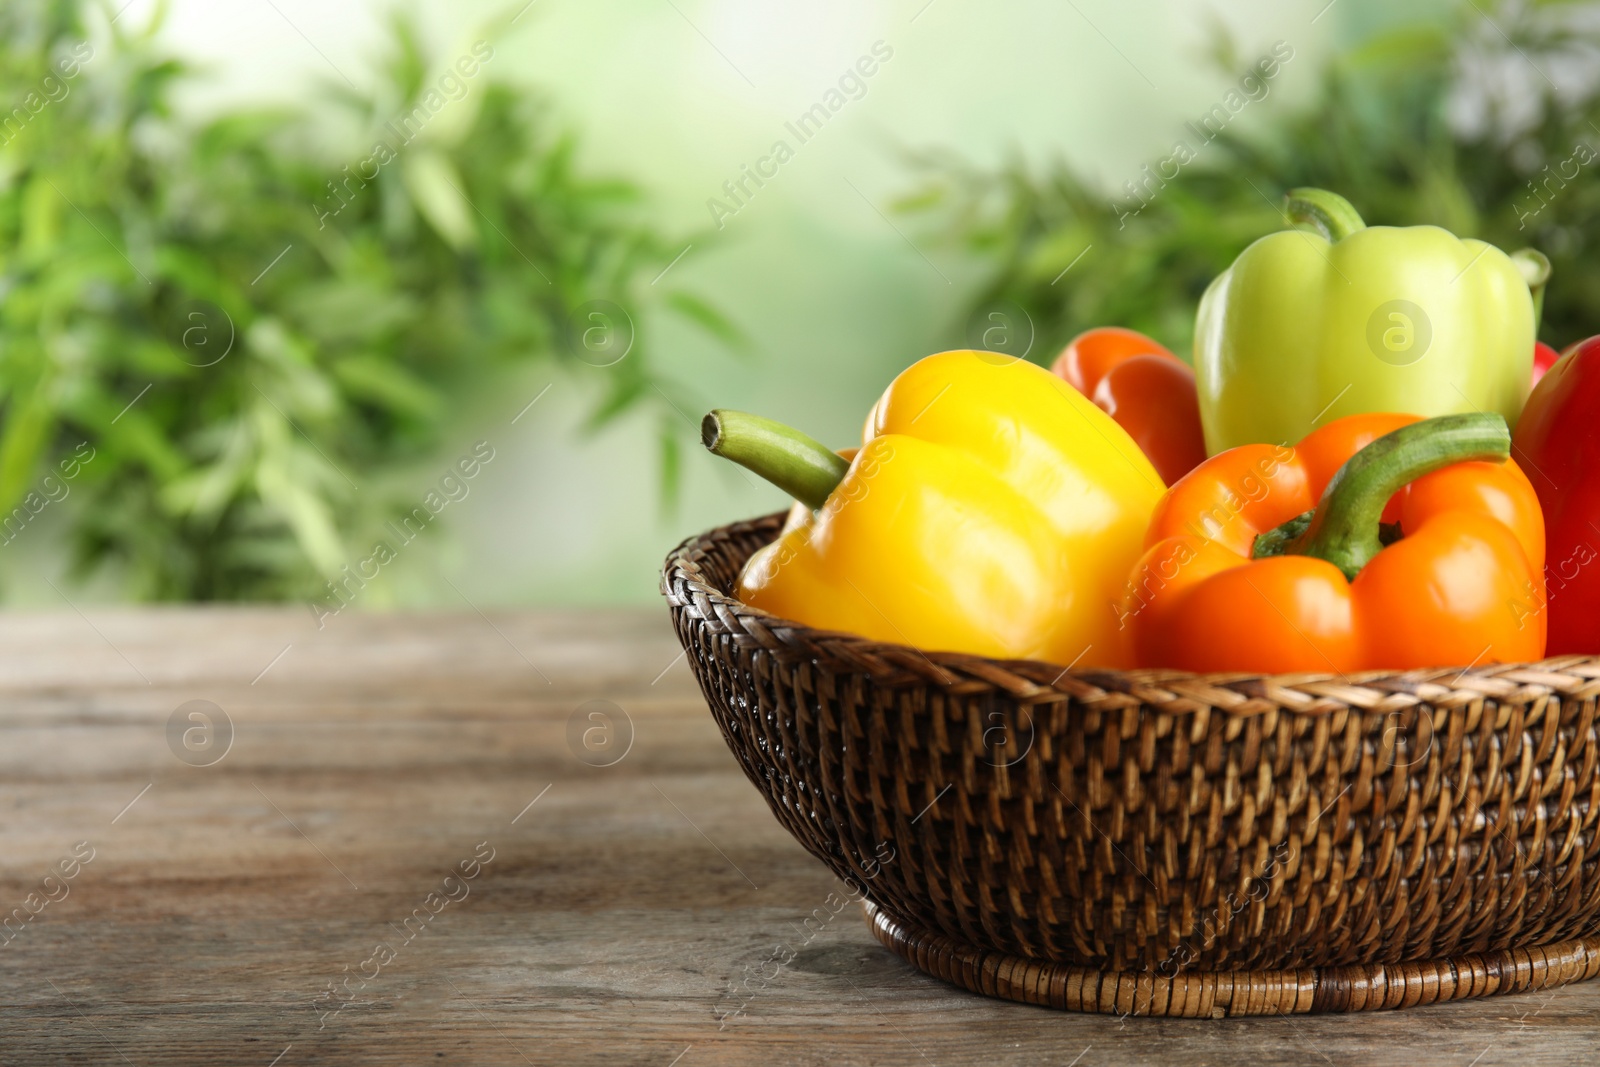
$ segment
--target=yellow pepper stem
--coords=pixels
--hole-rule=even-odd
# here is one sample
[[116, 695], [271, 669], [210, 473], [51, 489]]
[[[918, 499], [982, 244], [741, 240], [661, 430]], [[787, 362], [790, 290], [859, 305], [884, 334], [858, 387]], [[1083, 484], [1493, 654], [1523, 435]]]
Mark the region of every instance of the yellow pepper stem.
[[1351, 581], [1384, 546], [1381, 518], [1390, 497], [1410, 482], [1437, 469], [1472, 460], [1505, 462], [1510, 452], [1510, 433], [1503, 417], [1493, 413], [1471, 413], [1436, 417], [1407, 425], [1375, 440], [1351, 457], [1330, 480], [1316, 508], [1258, 536], [1251, 554], [1255, 558], [1278, 555], [1307, 555], [1331, 562]]
[[1285, 213], [1295, 228], [1314, 230], [1321, 233], [1328, 241], [1335, 243], [1353, 233], [1365, 228], [1365, 223], [1353, 205], [1343, 197], [1326, 190], [1308, 187], [1291, 189], [1286, 195]]
[[1533, 248], [1524, 248], [1512, 253], [1509, 257], [1522, 275], [1530, 290], [1534, 307], [1534, 322], [1536, 334], [1541, 321], [1544, 292], [1552, 272], [1552, 266], [1549, 259], [1544, 254]]
[[702, 442], [709, 451], [741, 465], [765, 479], [814, 510], [822, 507], [849, 467], [848, 462], [824, 445], [801, 432], [776, 421], [744, 412], [716, 409], [704, 416], [701, 428]]

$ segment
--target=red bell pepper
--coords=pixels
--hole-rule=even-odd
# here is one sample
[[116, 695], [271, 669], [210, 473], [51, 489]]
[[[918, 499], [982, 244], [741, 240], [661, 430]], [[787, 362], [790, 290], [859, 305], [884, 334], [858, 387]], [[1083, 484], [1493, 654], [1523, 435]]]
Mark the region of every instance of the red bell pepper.
[[1549, 655], [1600, 653], [1600, 500], [1600, 339], [1598, 335], [1571, 347], [1536, 385], [1518, 422], [1513, 440], [1514, 456], [1530, 478], [1542, 503], [1547, 535], [1546, 574]]
[[1535, 386], [1558, 360], [1562, 356], [1553, 347], [1543, 342], [1535, 342], [1532, 376], [1532, 382]]
[[1091, 400], [1129, 434], [1151, 462], [1168, 487], [1206, 459], [1194, 371], [1158, 342], [1139, 332], [1121, 327], [1096, 327], [1077, 336], [1061, 351], [1051, 370]]

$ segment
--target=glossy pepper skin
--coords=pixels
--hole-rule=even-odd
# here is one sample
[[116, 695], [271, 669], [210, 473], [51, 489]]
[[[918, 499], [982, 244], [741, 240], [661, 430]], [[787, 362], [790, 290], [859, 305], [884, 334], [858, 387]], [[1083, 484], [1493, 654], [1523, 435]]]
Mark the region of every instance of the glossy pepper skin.
[[1533, 360], [1532, 375], [1532, 384], [1536, 386], [1561, 357], [1562, 353], [1558, 353], [1553, 347], [1541, 342], [1536, 342]]
[[1164, 483], [1170, 486], [1206, 458], [1193, 371], [1166, 348], [1142, 333], [1122, 327], [1099, 327], [1081, 333], [1065, 347], [1052, 366], [1052, 372], [1079, 390], [1123, 427], [1156, 468]]
[[1600, 336], [1572, 346], [1535, 387], [1514, 435], [1515, 455], [1525, 465], [1542, 503], [1547, 533], [1547, 583], [1550, 655], [1600, 653], [1600, 512]]
[[735, 588], [740, 600], [786, 618], [918, 648], [1085, 665], [1127, 666], [1127, 654], [1112, 606], [1141, 547], [1140, 539], [1164, 486], [1129, 436], [1089, 400], [1041, 367], [989, 353], [954, 351], [927, 357], [900, 374], [877, 402], [865, 428], [863, 444], [839, 479], [785, 480], [772, 474], [770, 449], [738, 450], [737, 413], [712, 412], [703, 433], [708, 447], [761, 473], [816, 510], [750, 558]]
[[1483, 241], [1460, 239], [1437, 226], [1367, 227], [1346, 200], [1324, 191], [1300, 189], [1288, 194], [1288, 215], [1299, 228], [1266, 235], [1249, 246], [1206, 290], [1197, 313], [1194, 359], [1206, 445], [1211, 455], [1239, 445], [1291, 443], [1305, 435], [1321, 415], [1401, 411], [1426, 416], [1479, 410], [1498, 413], [1514, 426], [1530, 387], [1536, 316], [1533, 290], [1548, 276], [1548, 260], [1529, 250], [1510, 256]]
[[[1480, 443], [1456, 454], [1504, 455], [1510, 440], [1502, 421], [1489, 414], [1423, 421], [1412, 415], [1353, 415], [1324, 426], [1293, 447], [1248, 444], [1211, 458], [1162, 497], [1146, 537], [1148, 549], [1134, 570], [1120, 609], [1140, 666], [1215, 671], [1326, 673], [1538, 660], [1545, 653], [1543, 586], [1544, 530], [1535, 490], [1515, 463], [1484, 460], [1454, 462], [1405, 482], [1368, 480], [1364, 523], [1357, 509], [1341, 509], [1350, 531], [1366, 536], [1365, 551], [1353, 558], [1332, 551], [1327, 559], [1297, 552], [1320, 550], [1314, 531], [1332, 532], [1340, 520], [1332, 503], [1362, 482], [1352, 457], [1374, 443], [1369, 459], [1407, 432], [1414, 436], [1447, 424], [1465, 424]], [[1252, 558], [1280, 529], [1290, 538], [1283, 554]], [[1379, 540], [1379, 520], [1399, 524], [1400, 539]], [[1282, 525], [1315, 509], [1309, 531]], [[1329, 491], [1336, 478], [1346, 489]]]

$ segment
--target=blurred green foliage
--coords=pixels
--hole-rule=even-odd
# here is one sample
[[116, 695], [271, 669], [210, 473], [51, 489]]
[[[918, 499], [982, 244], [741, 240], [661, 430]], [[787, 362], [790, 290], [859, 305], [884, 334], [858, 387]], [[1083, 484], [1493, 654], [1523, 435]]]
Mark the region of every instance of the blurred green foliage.
[[[983, 261], [993, 272], [971, 311], [1012, 300], [1032, 316], [1037, 334], [1031, 357], [1047, 363], [1076, 332], [1101, 324], [1139, 328], [1187, 357], [1196, 305], [1207, 284], [1253, 240], [1285, 225], [1280, 210], [1285, 190], [1304, 185], [1325, 187], [1350, 198], [1370, 225], [1434, 224], [1511, 250], [1532, 245], [1550, 255], [1555, 271], [1546, 296], [1541, 337], [1559, 346], [1600, 331], [1600, 270], [1594, 266], [1600, 227], [1600, 10], [1593, 3], [1463, 4], [1455, 19], [1389, 31], [1339, 56], [1322, 72], [1287, 67], [1277, 80], [1313, 76], [1320, 79], [1310, 105], [1287, 111], [1277, 100], [1250, 104], [1247, 135], [1231, 124], [1206, 144], [1186, 132], [1197, 156], [1164, 184], [1133, 173], [1143, 190], [1114, 189], [1061, 162], [1035, 168], [1019, 158], [995, 170], [980, 169], [949, 152], [912, 153], [918, 184], [898, 204], [902, 211], [923, 215], [944, 239]], [[1254, 59], [1223, 38], [1211, 50], [1234, 83]]]
[[[412, 24], [396, 20], [387, 59], [367, 89], [336, 82], [320, 98], [338, 103], [348, 138], [329, 154], [326, 127], [306, 110], [230, 113], [198, 123], [174, 114], [173, 91], [200, 74], [161, 54], [153, 38], [161, 13], [136, 30], [110, 9], [74, 0], [17, 0], [0, 8], [0, 520], [26, 510], [42, 479], [86, 440], [95, 452], [72, 484], [69, 530], [77, 573], [108, 566], [130, 598], [223, 599], [309, 596], [349, 561], [382, 519], [417, 502], [393, 498], [388, 476], [431, 454], [463, 396], [487, 390], [513, 366], [539, 360], [580, 365], [582, 330], [641, 330], [641, 291], [682, 248], [641, 222], [633, 185], [587, 179], [574, 170], [572, 140], [555, 132], [541, 102], [498, 81], [489, 26], [471, 62], [425, 54]], [[643, 340], [605, 373], [595, 424], [642, 406], [661, 422], [663, 479], [669, 491], [677, 462], [675, 420]], [[728, 341], [738, 340], [726, 320], [691, 294], [663, 286], [649, 295]], [[633, 324], [591, 318], [584, 305], [599, 298], [630, 309]]]

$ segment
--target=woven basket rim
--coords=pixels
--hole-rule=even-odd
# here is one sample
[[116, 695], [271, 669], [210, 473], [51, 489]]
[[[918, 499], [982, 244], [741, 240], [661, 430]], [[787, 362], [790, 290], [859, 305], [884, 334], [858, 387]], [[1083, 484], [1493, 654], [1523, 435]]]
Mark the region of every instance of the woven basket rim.
[[[1391, 712], [1424, 703], [1439, 708], [1463, 706], [1479, 700], [1528, 701], [1552, 695], [1577, 700], [1600, 694], [1600, 655], [1568, 655], [1527, 663], [1445, 666], [1405, 671], [1381, 670], [1342, 675], [1335, 673], [1199, 673], [1163, 668], [1120, 670], [1105, 668], [1076, 669], [1034, 660], [1003, 660], [956, 652], [933, 651], [810, 626], [746, 605], [710, 580], [702, 563], [717, 547], [754, 534], [770, 542], [782, 527], [786, 510], [713, 528], [685, 539], [667, 555], [661, 575], [661, 590], [669, 603], [737, 641], [755, 641], [776, 656], [814, 658], [855, 666], [882, 687], [931, 683], [960, 694], [995, 689], [1025, 703], [1047, 704], [1065, 700], [1102, 701], [1111, 694], [1124, 694], [1128, 704], [1155, 704], [1168, 713], [1214, 709], [1241, 716], [1277, 711], [1323, 714], [1350, 708]], [[736, 561], [740, 568], [751, 553], [746, 551]]]

